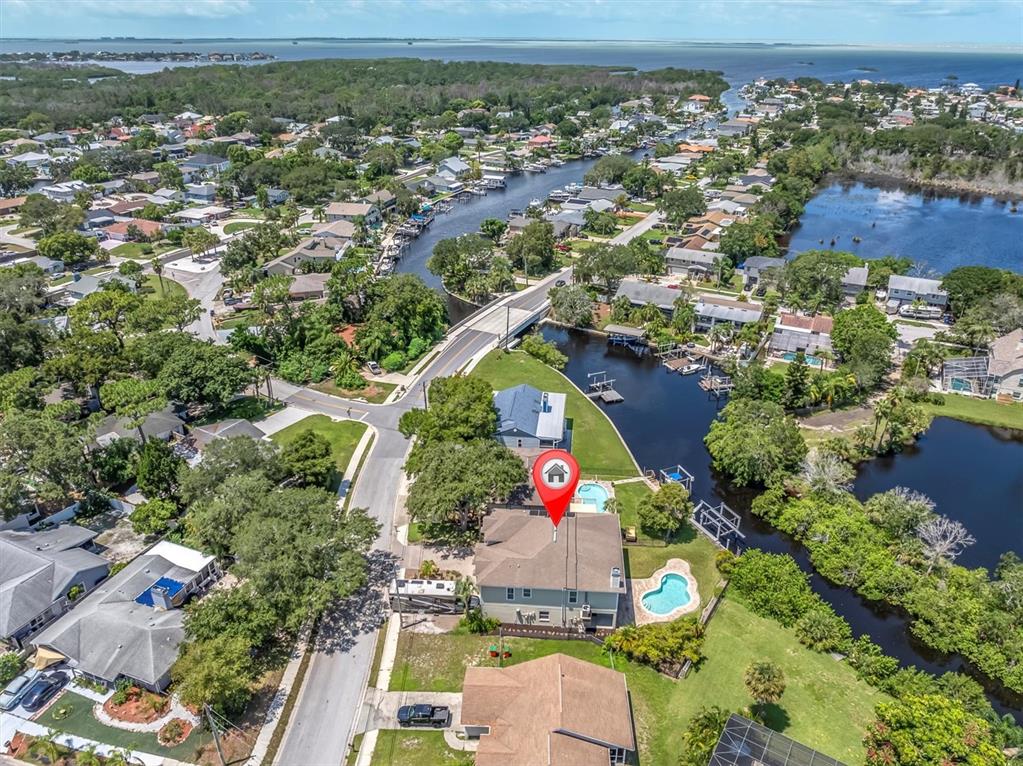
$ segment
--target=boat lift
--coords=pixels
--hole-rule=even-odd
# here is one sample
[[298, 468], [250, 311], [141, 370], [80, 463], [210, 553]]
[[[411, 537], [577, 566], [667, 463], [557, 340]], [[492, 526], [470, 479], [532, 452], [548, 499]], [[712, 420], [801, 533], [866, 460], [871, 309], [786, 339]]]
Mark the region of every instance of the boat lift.
[[588, 396], [592, 398], [598, 398], [606, 404], [623, 402], [625, 398], [612, 387], [616, 379], [608, 379], [606, 370], [587, 374], [588, 380]]

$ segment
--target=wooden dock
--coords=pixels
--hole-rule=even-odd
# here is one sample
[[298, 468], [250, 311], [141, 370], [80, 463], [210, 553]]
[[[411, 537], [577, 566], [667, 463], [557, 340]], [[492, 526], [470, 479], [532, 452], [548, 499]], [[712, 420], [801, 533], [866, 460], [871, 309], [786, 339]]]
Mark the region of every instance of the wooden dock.
[[608, 388], [601, 391], [597, 394], [602, 401], [607, 404], [624, 402], [624, 397], [613, 388]]
[[662, 361], [663, 366], [672, 371], [677, 371], [686, 366], [692, 363], [690, 359], [684, 356], [672, 359], [667, 359]]

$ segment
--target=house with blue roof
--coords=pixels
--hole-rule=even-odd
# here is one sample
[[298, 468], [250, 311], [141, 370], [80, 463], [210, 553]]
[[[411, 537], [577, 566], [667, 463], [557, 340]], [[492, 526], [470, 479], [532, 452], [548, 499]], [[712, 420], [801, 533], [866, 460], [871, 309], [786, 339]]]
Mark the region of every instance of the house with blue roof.
[[565, 393], [544, 392], [528, 384], [521, 384], [495, 393], [494, 403], [498, 413], [497, 440], [511, 448], [567, 448], [568, 430], [566, 426], [565, 411], [567, 397]]

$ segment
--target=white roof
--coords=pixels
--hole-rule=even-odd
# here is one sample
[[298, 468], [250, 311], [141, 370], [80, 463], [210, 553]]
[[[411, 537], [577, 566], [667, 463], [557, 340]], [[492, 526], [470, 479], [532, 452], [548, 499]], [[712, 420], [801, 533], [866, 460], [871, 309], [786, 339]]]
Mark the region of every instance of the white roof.
[[900, 275], [891, 275], [889, 278], [888, 287], [889, 291], [894, 289], [902, 291], [913, 292], [919, 295], [928, 294], [946, 295], [945, 291], [941, 289], [941, 280]]
[[163, 558], [175, 565], [195, 572], [199, 572], [214, 560], [214, 556], [208, 556], [196, 550], [167, 541], [161, 541], [152, 547], [145, 555], [155, 555]]
[[541, 439], [561, 440], [564, 436], [565, 409], [567, 397], [565, 393], [543, 392], [542, 397], [546, 402], [546, 407], [542, 409], [538, 415], [536, 436]]

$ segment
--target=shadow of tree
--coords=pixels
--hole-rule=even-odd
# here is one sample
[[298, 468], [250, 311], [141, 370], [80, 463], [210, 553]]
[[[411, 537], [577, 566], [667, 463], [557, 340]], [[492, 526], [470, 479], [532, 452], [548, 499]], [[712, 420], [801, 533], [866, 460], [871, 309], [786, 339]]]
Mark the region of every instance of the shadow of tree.
[[764, 725], [773, 730], [780, 733], [785, 731], [789, 726], [791, 722], [789, 715], [786, 710], [776, 703], [769, 703], [762, 706], [760, 710], [761, 715]]
[[390, 612], [384, 589], [394, 576], [397, 559], [391, 552], [375, 550], [367, 554], [367, 566], [368, 584], [350, 597], [336, 604], [321, 617], [316, 643], [317, 649], [326, 653], [345, 652], [351, 649], [357, 636], [377, 630], [386, 620]]

